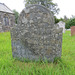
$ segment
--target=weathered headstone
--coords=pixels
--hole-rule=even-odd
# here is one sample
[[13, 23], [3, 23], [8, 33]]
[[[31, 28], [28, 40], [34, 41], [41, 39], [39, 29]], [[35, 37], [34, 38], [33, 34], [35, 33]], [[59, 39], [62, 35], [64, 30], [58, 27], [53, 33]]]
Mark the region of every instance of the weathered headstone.
[[72, 26], [71, 29], [71, 36], [75, 36], [75, 26]]
[[65, 22], [61, 21], [58, 21], [60, 22], [56, 24], [58, 24], [60, 28], [63, 28], [63, 33], [65, 33], [65, 29], [66, 31], [65, 26]]
[[23, 10], [20, 15], [19, 17], [18, 24], [14, 27], [13, 28], [11, 31], [12, 45], [12, 51], [13, 57], [18, 58], [22, 60], [24, 59], [22, 58], [26, 59], [39, 61], [37, 60], [41, 59], [43, 60], [47, 59], [49, 61], [53, 61], [55, 57], [61, 57], [62, 45], [62, 28], [57, 29], [55, 25], [54, 24], [54, 18], [52, 14], [48, 9], [43, 6], [39, 5], [31, 5], [29, 6], [24, 9]]

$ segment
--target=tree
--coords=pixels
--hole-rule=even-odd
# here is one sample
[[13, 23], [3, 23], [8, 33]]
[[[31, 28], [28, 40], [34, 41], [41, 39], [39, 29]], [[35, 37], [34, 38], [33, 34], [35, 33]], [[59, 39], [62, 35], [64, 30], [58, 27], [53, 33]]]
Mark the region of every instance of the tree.
[[59, 10], [58, 6], [57, 8], [58, 5], [57, 4], [52, 2], [52, 0], [24, 0], [25, 4], [26, 2], [25, 6], [27, 6], [29, 4], [39, 4], [43, 5], [51, 10], [53, 14], [58, 14]]
[[65, 14], [64, 19], [65, 22], [66, 20], [67, 22], [68, 18]]
[[15, 22], [17, 25], [17, 22], [19, 14], [16, 10], [13, 10], [15, 17]]
[[60, 21], [66, 22], [65, 21], [63, 18], [58, 19], [55, 15], [54, 17], [55, 21], [55, 24], [59, 22]]
[[71, 18], [70, 20], [67, 20], [65, 27], [67, 29], [68, 29], [72, 26], [75, 26], [75, 18]]
[[55, 24], [59, 22], [60, 20], [55, 16], [54, 15]]

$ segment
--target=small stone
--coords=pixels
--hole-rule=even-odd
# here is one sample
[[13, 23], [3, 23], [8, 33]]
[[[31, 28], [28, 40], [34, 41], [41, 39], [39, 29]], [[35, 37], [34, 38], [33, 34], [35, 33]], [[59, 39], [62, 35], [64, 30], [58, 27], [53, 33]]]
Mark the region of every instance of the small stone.
[[37, 19], [41, 19], [41, 17], [37, 17]]
[[23, 23], [27, 24], [28, 22], [28, 20], [24, 17], [23, 16], [22, 23]]
[[30, 10], [25, 8], [25, 10], [24, 8], [25, 13], [29, 13]]
[[31, 24], [35, 22], [32, 20], [29, 21]]

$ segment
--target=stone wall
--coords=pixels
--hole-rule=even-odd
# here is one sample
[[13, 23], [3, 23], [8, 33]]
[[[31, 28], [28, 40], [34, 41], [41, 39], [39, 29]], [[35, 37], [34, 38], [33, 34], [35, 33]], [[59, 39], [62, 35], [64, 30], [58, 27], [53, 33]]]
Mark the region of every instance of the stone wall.
[[22, 59], [23, 58], [31, 60], [37, 60], [35, 61], [39, 60], [39, 58], [42, 60], [48, 59], [46, 60], [50, 61], [54, 61], [54, 58], [57, 57], [61, 57], [62, 45], [62, 28], [58, 28], [58, 26], [55, 26], [54, 23], [54, 18], [52, 14], [48, 9], [43, 6], [39, 5], [31, 5], [29, 6], [28, 6], [24, 9], [23, 10], [20, 15], [19, 17], [18, 24], [14, 27], [13, 28], [11, 31], [12, 45], [12, 51], [13, 57]]
[[[13, 26], [15, 23], [15, 18], [14, 14], [12, 14], [4, 12], [0, 12], [0, 28], [1, 26], [0, 32], [9, 31], [12, 26], [13, 28]], [[5, 27], [4, 23], [4, 19], [3, 21], [4, 16], [8, 17], [9, 21], [9, 25], [6, 25]]]

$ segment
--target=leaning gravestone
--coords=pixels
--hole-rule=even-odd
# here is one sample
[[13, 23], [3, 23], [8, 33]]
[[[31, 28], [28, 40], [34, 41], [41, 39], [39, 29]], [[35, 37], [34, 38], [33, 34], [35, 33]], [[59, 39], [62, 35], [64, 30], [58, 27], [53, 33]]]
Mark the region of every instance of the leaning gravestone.
[[62, 43], [62, 28], [57, 28], [54, 24], [54, 18], [52, 14], [48, 9], [43, 6], [39, 5], [31, 5], [29, 6], [28, 6], [24, 9], [23, 10], [20, 15], [18, 20], [18, 24], [12, 28], [14, 29], [11, 30], [12, 46], [12, 51], [13, 57], [21, 59], [21, 60], [26, 59], [38, 61], [39, 59], [43, 60], [47, 59], [48, 61], [52, 61], [53, 63], [54, 58], [57, 57], [61, 57]]

